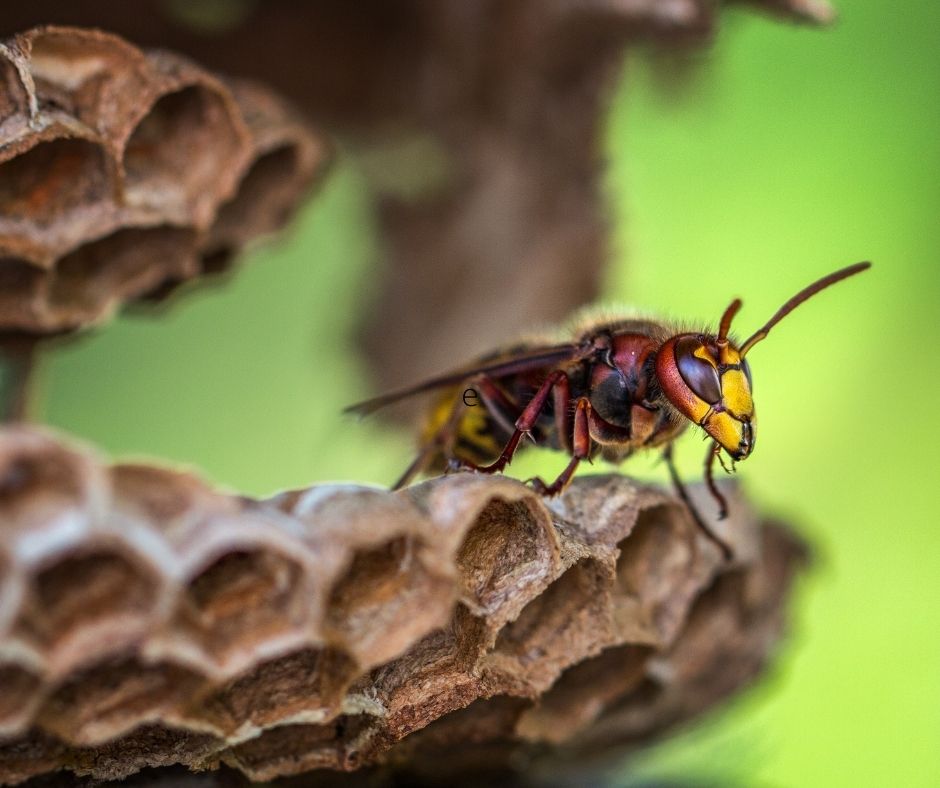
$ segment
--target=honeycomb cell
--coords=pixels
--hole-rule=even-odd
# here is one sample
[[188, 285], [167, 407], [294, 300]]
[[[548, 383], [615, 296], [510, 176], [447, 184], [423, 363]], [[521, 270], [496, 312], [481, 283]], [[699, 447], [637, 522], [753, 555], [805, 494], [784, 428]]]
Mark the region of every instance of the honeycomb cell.
[[29, 32], [30, 50], [29, 67], [36, 84], [36, 89], [43, 102], [63, 109], [113, 141], [116, 128], [121, 126], [134, 101], [147, 93], [147, 72], [143, 65], [143, 53], [116, 36], [97, 30], [56, 27], [45, 27]]
[[225, 663], [233, 654], [240, 652], [243, 657], [251, 655], [266, 640], [293, 632], [303, 620], [307, 609], [301, 578], [302, 568], [290, 557], [259, 547], [247, 547], [227, 552], [219, 556], [192, 578], [186, 588], [175, 619], [187, 636], [193, 638], [200, 648], [218, 663]]
[[557, 680], [539, 699], [537, 704], [523, 712], [516, 726], [516, 732], [526, 740], [559, 744], [590, 724], [610, 705], [643, 682], [647, 662], [652, 652], [652, 648], [627, 644], [606, 649], [599, 654], [566, 669]]
[[355, 664], [349, 656], [338, 650], [329, 648], [306, 648], [258, 664], [242, 675], [228, 682], [205, 699], [194, 713], [229, 738], [250, 738], [261, 729], [288, 722], [320, 722], [333, 715], [345, 690], [356, 675]]
[[26, 260], [0, 256], [0, 331], [17, 330], [27, 330], [43, 320], [44, 296], [45, 284], [49, 276], [45, 270]]
[[575, 563], [524, 608], [518, 618], [508, 624], [499, 632], [493, 653], [485, 658], [484, 664], [524, 694], [533, 694], [546, 690], [572, 661], [596, 652], [613, 641], [611, 614], [610, 589], [612, 582], [610, 570], [595, 559], [585, 558]]
[[96, 35], [91, 31], [86, 31], [82, 34], [74, 29], [64, 30], [47, 29], [30, 36], [30, 69], [34, 78], [45, 83], [58, 85], [72, 93], [92, 81], [107, 78], [112, 70], [115, 52], [115, 37]]
[[[471, 661], [463, 658], [462, 649], [454, 623], [433, 631], [414, 644], [398, 658], [375, 668], [371, 673], [360, 678], [350, 690], [344, 703], [344, 709], [351, 700], [358, 704], [365, 698], [364, 710], [382, 718], [384, 730], [391, 736], [400, 737], [452, 710], [461, 708], [481, 695], [483, 684]], [[422, 687], [421, 696], [415, 696], [414, 687]]]
[[39, 533], [55, 525], [63, 510], [87, 508], [90, 503], [93, 472], [83, 457], [56, 443], [47, 436], [23, 429], [10, 429], [0, 447], [0, 514], [4, 527], [0, 532], [0, 537], [13, 538], [35, 528], [35, 533], [25, 546], [26, 555], [31, 555], [44, 547]]
[[[783, 624], [783, 603], [800, 546], [778, 528], [761, 542], [760, 525], [747, 507], [736, 507], [728, 528], [750, 534], [767, 552], [727, 565], [697, 531], [678, 502], [652, 508], [633, 529], [636, 512], [668, 496], [613, 477], [602, 483], [575, 480], [565, 497], [572, 504], [552, 520], [540, 502], [512, 481], [465, 476], [436, 479], [403, 494], [352, 485], [321, 485], [261, 501], [220, 493], [190, 473], [137, 465], [110, 468], [31, 427], [4, 428], [0, 445], [0, 613], [5, 617], [0, 675], [0, 781], [61, 769], [110, 780], [147, 767], [184, 763], [195, 769], [214, 768], [221, 760], [260, 780], [318, 768], [349, 770], [384, 760], [457, 768], [487, 758], [499, 766], [542, 752], [603, 753], [688, 718], [749, 681], [760, 669]], [[673, 540], [690, 563], [678, 560], [659, 540]]]
[[197, 226], [208, 225], [212, 207], [219, 199], [220, 173], [232, 175], [232, 166], [243, 143], [228, 104], [220, 94], [203, 86], [195, 85], [162, 96], [139, 123], [128, 141], [124, 154], [125, 198], [132, 206], [157, 210], [167, 217], [176, 217], [181, 221], [194, 221]]
[[199, 268], [196, 246], [196, 234], [193, 230], [163, 226], [149, 228], [127, 228], [82, 246], [60, 260], [52, 276], [49, 288], [50, 305], [63, 327], [74, 327], [107, 315], [111, 307], [147, 292], [167, 280], [184, 279], [195, 275]]
[[203, 480], [181, 471], [139, 464], [123, 464], [112, 467], [111, 474], [115, 497], [114, 508], [123, 516], [143, 523], [174, 538], [177, 530], [185, 530], [194, 523], [218, 515], [233, 515], [240, 511], [241, 506], [238, 500], [222, 494], [208, 486]]
[[742, 620], [740, 605], [742, 578], [738, 572], [730, 572], [721, 576], [696, 598], [676, 639], [666, 650], [653, 650], [648, 659], [643, 676], [623, 693], [606, 703], [592, 726], [584, 727], [575, 737], [579, 747], [599, 752], [625, 742], [642, 740], [654, 732], [665, 729], [698, 710], [712, 705], [755, 676], [767, 655], [766, 640], [779, 634], [778, 623], [766, 618], [757, 626], [747, 626]]
[[107, 154], [101, 145], [84, 139], [60, 138], [40, 142], [24, 153], [0, 164], [0, 233], [9, 232], [25, 222], [42, 227], [47, 227], [90, 205], [110, 199], [112, 187]]
[[228, 249], [239, 247], [254, 236], [273, 232], [285, 224], [291, 214], [299, 191], [303, 184], [298, 182], [300, 162], [299, 151], [293, 146], [285, 145], [262, 155], [254, 161], [240, 183], [235, 197], [221, 207], [210, 232], [210, 239], [207, 246], [207, 256], [211, 258]]
[[258, 737], [234, 748], [222, 759], [240, 769], [252, 780], [265, 781], [281, 776], [296, 774], [316, 769], [336, 769], [347, 771], [357, 768], [362, 762], [362, 749], [367, 746], [370, 732], [377, 726], [373, 718], [356, 715], [342, 715], [329, 723], [316, 725], [289, 725], [268, 730]]
[[509, 501], [497, 498], [486, 504], [466, 534], [456, 556], [456, 562], [463, 589], [462, 599], [473, 612], [491, 617], [499, 611], [513, 595], [517, 595], [520, 586], [532, 587], [546, 584], [555, 568], [555, 555], [546, 532], [543, 518], [538, 517], [528, 501]]
[[330, 594], [325, 619], [325, 631], [353, 655], [362, 666], [370, 666], [392, 659], [418, 638], [448, 619], [454, 601], [451, 582], [432, 574], [418, 558], [423, 543], [414, 537], [401, 536], [375, 548], [355, 550], [348, 569], [335, 583]]
[[111, 548], [87, 547], [55, 559], [34, 573], [27, 585], [24, 602], [15, 626], [16, 633], [41, 647], [51, 659], [53, 670], [65, 670], [68, 665], [86, 660], [88, 651], [99, 656], [140, 638], [147, 631], [160, 584], [154, 573], [141, 561], [133, 561], [126, 555]]
[[[159, 300], [179, 285], [226, 267], [252, 237], [278, 229], [327, 161], [327, 145], [282, 100], [264, 86], [236, 81], [226, 83], [184, 58], [164, 50], [143, 51], [104, 31], [45, 25], [0, 44], [0, 264], [5, 269], [0, 276], [0, 333], [20, 331], [40, 336], [71, 332], [105, 319], [126, 302]], [[47, 278], [27, 268], [25, 262], [51, 273]]]
[[124, 656], [103, 661], [73, 674], [46, 699], [38, 715], [38, 724], [46, 731], [72, 744], [90, 746], [112, 740], [144, 724], [178, 716], [180, 711], [205, 683], [204, 677], [188, 669], [169, 663], [150, 664], [134, 656]]
[[22, 79], [12, 59], [14, 53], [0, 45], [0, 124], [12, 117], [29, 113], [29, 96], [23, 84]]
[[638, 618], [649, 625], [649, 635], [653, 640], [668, 641], [681, 624], [693, 595], [704, 581], [702, 576], [706, 569], [696, 548], [696, 530], [687, 513], [680, 507], [671, 504], [651, 507], [641, 512], [630, 535], [618, 544], [620, 552], [617, 562], [617, 590], [639, 606], [639, 612], [631, 605], [620, 605], [626, 609], [619, 611], [635, 623]]

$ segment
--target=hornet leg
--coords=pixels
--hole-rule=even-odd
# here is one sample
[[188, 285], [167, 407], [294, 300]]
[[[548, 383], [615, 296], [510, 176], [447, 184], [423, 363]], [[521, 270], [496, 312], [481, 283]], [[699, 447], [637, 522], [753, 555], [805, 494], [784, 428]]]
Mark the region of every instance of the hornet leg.
[[718, 519], [725, 519], [727, 515], [728, 506], [725, 498], [718, 488], [714, 480], [713, 474], [714, 462], [716, 458], [724, 465], [720, 457], [721, 446], [716, 441], [709, 449], [705, 463], [705, 480], [709, 490], [719, 506], [719, 510]]
[[[462, 415], [460, 395], [457, 394], [453, 408], [447, 419], [434, 434], [420, 449], [417, 455], [391, 489], [396, 490], [405, 486], [416, 476], [423, 472], [434, 459], [436, 454], [443, 454], [445, 458], [449, 458], [449, 469], [476, 468], [472, 463], [453, 457], [453, 449]], [[478, 392], [486, 410], [500, 424], [508, 424], [511, 432], [513, 423], [520, 415], [520, 407], [506, 396], [490, 378], [484, 375], [472, 381], [472, 385], [478, 388]]]
[[686, 488], [678, 474], [672, 452], [672, 445], [670, 442], [662, 453], [667, 464], [672, 482], [681, 500], [685, 503], [697, 525], [709, 539], [719, 547], [725, 560], [731, 560], [732, 552], [729, 546], [707, 525], [697, 509], [692, 502]]
[[548, 376], [532, 399], [527, 405], [515, 423], [515, 430], [497, 460], [488, 466], [478, 466], [468, 463], [464, 463], [477, 471], [484, 473], [493, 473], [500, 472], [509, 465], [523, 435], [529, 435], [546, 405], [551, 392], [563, 379], [567, 383], [567, 376], [565, 372], [560, 370], [556, 370]]
[[546, 485], [544, 481], [537, 477], [529, 480], [534, 489], [544, 496], [550, 497], [561, 493], [569, 483], [580, 462], [590, 457], [591, 442], [589, 424], [589, 417], [591, 410], [589, 398], [583, 397], [578, 400], [575, 412], [572, 439], [572, 457], [567, 466], [551, 485]]

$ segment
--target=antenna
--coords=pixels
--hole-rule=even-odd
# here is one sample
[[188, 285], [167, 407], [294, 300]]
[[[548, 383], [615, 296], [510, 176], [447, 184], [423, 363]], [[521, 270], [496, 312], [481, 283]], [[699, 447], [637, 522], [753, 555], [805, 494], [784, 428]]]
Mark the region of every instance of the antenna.
[[731, 363], [728, 350], [729, 344], [727, 337], [733, 319], [742, 306], [742, 300], [738, 298], [729, 304], [722, 316], [719, 327], [719, 332], [716, 340], [719, 350], [719, 357], [720, 363], [725, 364]]
[[717, 339], [719, 343], [726, 341], [732, 320], [740, 309], [742, 305], [741, 299], [735, 299], [726, 309], [722, 316], [720, 323], [719, 331]]
[[[834, 272], [809, 285], [787, 301], [764, 326], [752, 335], [742, 346], [740, 350], [740, 357], [744, 357], [754, 345], [766, 338], [772, 328], [781, 320], [798, 306], [827, 287], [867, 269], [871, 267], [871, 262], [864, 261], [847, 267]], [[722, 327], [729, 312], [733, 315], [731, 308], [735, 303], [731, 304], [722, 319]]]

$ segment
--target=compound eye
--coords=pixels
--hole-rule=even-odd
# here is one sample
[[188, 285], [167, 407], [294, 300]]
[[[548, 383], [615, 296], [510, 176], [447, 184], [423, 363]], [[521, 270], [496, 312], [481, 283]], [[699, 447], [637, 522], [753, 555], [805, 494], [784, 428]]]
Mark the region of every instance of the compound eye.
[[750, 368], [746, 360], [742, 358], [741, 363], [742, 369], [744, 373], [747, 380], [749, 389], [753, 392], [753, 384], [751, 372]]
[[675, 345], [675, 356], [680, 375], [695, 395], [709, 404], [718, 404], [721, 400], [721, 385], [717, 369], [707, 361], [695, 355], [695, 351], [703, 347], [702, 343], [694, 336], [681, 338]]

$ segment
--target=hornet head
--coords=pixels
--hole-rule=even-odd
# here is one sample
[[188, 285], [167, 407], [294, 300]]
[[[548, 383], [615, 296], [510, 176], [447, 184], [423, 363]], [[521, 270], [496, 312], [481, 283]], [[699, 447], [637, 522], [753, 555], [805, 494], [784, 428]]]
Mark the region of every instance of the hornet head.
[[806, 287], [786, 302], [765, 325], [738, 347], [728, 338], [731, 322], [743, 303], [738, 298], [724, 311], [717, 335], [706, 333], [683, 333], [670, 338], [661, 347], [656, 358], [656, 372], [663, 394], [684, 416], [698, 425], [735, 460], [745, 459], [755, 447], [755, 421], [751, 373], [745, 357], [753, 346], [764, 339], [774, 325], [807, 299], [829, 286], [870, 267], [870, 263], [864, 262], [837, 271]]

